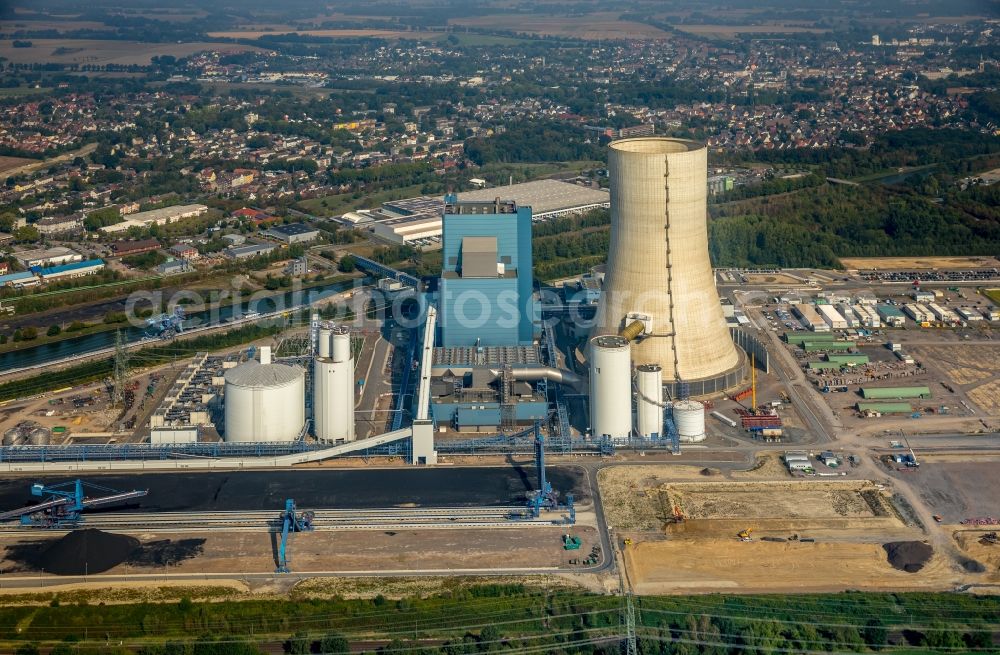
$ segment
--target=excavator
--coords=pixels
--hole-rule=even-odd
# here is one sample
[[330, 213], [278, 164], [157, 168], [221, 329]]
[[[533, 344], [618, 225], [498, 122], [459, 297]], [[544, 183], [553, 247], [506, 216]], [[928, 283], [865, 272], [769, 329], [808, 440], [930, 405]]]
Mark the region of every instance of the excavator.
[[753, 531], [753, 528], [746, 528], [738, 533], [737, 536], [741, 542], [748, 542], [752, 541], [751, 535]]

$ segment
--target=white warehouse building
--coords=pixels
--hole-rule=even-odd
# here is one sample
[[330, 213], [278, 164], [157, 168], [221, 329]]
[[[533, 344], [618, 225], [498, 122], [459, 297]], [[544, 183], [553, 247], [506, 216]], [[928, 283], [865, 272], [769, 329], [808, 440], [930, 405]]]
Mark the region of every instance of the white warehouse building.
[[832, 305], [818, 305], [816, 308], [818, 313], [824, 322], [828, 325], [830, 329], [844, 329], [848, 327], [846, 320]]

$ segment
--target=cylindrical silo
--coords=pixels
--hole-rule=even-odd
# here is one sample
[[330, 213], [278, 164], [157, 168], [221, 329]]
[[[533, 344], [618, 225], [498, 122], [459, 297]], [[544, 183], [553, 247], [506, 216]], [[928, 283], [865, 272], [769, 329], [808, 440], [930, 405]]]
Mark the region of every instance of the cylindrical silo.
[[639, 435], [646, 439], [658, 438], [663, 436], [664, 426], [664, 408], [663, 387], [661, 367], [655, 364], [642, 364], [636, 368], [636, 430]]
[[319, 331], [317, 352], [317, 356], [321, 358], [330, 358], [331, 340], [332, 331], [327, 327], [321, 327]]
[[[330, 442], [355, 440], [354, 409], [354, 363], [351, 353], [350, 333], [345, 327], [326, 330], [329, 334], [327, 356], [317, 357], [314, 362], [314, 394], [313, 398], [314, 418], [314, 433], [318, 440]], [[323, 344], [324, 338], [321, 330], [320, 343]], [[321, 344], [320, 352], [324, 352]]]
[[705, 381], [695, 388], [720, 388], [731, 385], [732, 374], [743, 365], [724, 319], [709, 257], [707, 230], [707, 157], [705, 145], [687, 140], [652, 137], [617, 140], [610, 145], [609, 157], [611, 232], [605, 279], [591, 335], [619, 334], [635, 321], [628, 316], [640, 314], [647, 317], [645, 334], [635, 334], [632, 351], [635, 364], [660, 364], [665, 383]]
[[264, 365], [252, 360], [225, 372], [225, 442], [278, 442], [295, 440], [301, 432], [305, 421], [305, 391], [304, 372], [301, 368], [279, 364], [268, 364]]
[[631, 404], [631, 350], [629, 342], [620, 336], [595, 336], [590, 342], [590, 401], [592, 434], [596, 437], [607, 436], [614, 438], [626, 438], [630, 436], [632, 427]]
[[705, 440], [705, 409], [702, 403], [691, 400], [683, 400], [673, 403], [672, 413], [675, 426], [678, 432], [679, 440], [683, 442], [699, 442]]

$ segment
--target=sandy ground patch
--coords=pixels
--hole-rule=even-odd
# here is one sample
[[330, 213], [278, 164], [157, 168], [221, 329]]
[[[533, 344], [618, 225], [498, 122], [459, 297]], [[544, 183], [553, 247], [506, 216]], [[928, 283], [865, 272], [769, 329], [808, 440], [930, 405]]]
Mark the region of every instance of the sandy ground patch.
[[830, 592], [851, 589], [880, 590], [917, 590], [948, 589], [960, 582], [961, 575], [953, 571], [945, 558], [936, 554], [919, 573], [908, 573], [892, 568], [880, 543], [775, 543], [758, 541], [745, 543], [732, 539], [675, 540], [641, 543], [629, 548], [625, 554], [630, 580], [636, 592], [642, 594], [679, 594], [695, 592]]
[[855, 270], [876, 268], [882, 270], [913, 270], [943, 268], [948, 269], [963, 269], [1000, 267], [1000, 260], [992, 257], [883, 257], [861, 258], [839, 258], [844, 267]]
[[1000, 525], [996, 529], [974, 530], [968, 530], [960, 529], [954, 533], [955, 540], [961, 550], [967, 555], [985, 566], [986, 570], [984, 574], [986, 581], [993, 582], [1000, 582], [1000, 544], [983, 543], [982, 538], [988, 533], [1000, 531]]
[[688, 519], [755, 519], [770, 518], [793, 519], [861, 518], [887, 517], [892, 515], [892, 509], [874, 485], [866, 482], [820, 482], [806, 481], [759, 483], [743, 483], [731, 481], [718, 483], [680, 483], [667, 485], [665, 490], [673, 504], [678, 505]]
[[671, 515], [671, 508], [662, 497], [661, 488], [665, 482], [673, 480], [703, 480], [712, 478], [702, 475], [703, 467], [679, 465], [649, 465], [635, 466], [623, 465], [603, 468], [599, 471], [598, 479], [605, 516], [609, 526], [619, 530], [632, 531], [659, 531]]
[[779, 273], [777, 274], [744, 274], [749, 284], [763, 284], [794, 285], [801, 285], [803, 281], [786, 274]]
[[731, 475], [732, 479], [761, 479], [790, 478], [791, 476], [786, 466], [782, 463], [777, 455], [773, 454], [767, 454], [758, 457], [754, 467], [744, 471], [733, 471]]
[[25, 158], [4, 156], [0, 156], [0, 172], [4, 172], [9, 170], [18, 168], [22, 166], [28, 165], [36, 162], [36, 160]]
[[[586, 557], [592, 546], [599, 542], [595, 528], [574, 526], [493, 529], [375, 530], [300, 533], [292, 536], [289, 548], [291, 569], [297, 574], [324, 571], [364, 571], [389, 575], [396, 570], [480, 569], [498, 571], [515, 568], [575, 568], [567, 562], [570, 558]], [[152, 575], [219, 573], [231, 573], [237, 580], [241, 573], [274, 572], [276, 551], [280, 536], [263, 532], [215, 532], [170, 534], [149, 533], [137, 535], [143, 543], [165, 539], [206, 539], [201, 554], [169, 567], [119, 565], [105, 572], [109, 575]], [[579, 551], [563, 551], [561, 537], [566, 531], [582, 538], [583, 546]], [[7, 570], [18, 567], [18, 562], [9, 561], [6, 547], [0, 568]], [[29, 570], [10, 571], [9, 576], [44, 575]], [[4, 546], [18, 542], [9, 537], [0, 542]], [[22, 541], [37, 541], [33, 537]]]

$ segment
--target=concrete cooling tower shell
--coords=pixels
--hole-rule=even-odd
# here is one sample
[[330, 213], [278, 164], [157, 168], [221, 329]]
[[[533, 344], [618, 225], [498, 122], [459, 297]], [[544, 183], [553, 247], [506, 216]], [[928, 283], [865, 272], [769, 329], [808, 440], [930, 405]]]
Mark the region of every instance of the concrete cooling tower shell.
[[642, 314], [648, 317], [646, 334], [633, 343], [632, 350], [634, 364], [660, 364], [664, 382], [670, 384], [680, 379], [689, 384], [692, 395], [716, 392], [737, 385], [745, 375], [745, 358], [733, 342], [723, 315], [708, 253], [707, 218], [707, 153], [703, 144], [684, 140], [660, 138], [638, 138], [615, 141], [610, 145], [609, 168], [611, 195], [611, 234], [606, 276], [591, 336], [617, 334], [632, 322], [627, 314]]
[[281, 442], [294, 441], [301, 433], [305, 420], [305, 396], [304, 369], [280, 364], [260, 364], [252, 360], [226, 371], [225, 376], [225, 442]]

